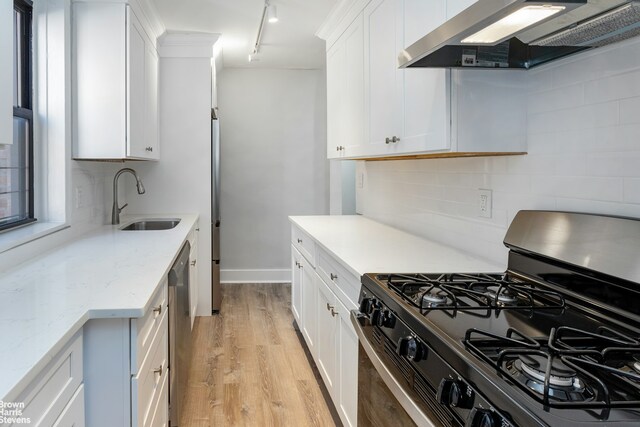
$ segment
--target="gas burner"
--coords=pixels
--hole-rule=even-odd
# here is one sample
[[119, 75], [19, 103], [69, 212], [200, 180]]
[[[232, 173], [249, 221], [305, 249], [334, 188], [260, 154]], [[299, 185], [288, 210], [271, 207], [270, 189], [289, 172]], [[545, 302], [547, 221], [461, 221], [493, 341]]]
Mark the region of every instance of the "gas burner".
[[518, 300], [518, 296], [516, 292], [511, 289], [507, 287], [493, 286], [487, 286], [486, 291], [486, 295], [490, 300], [495, 301], [500, 305], [513, 305], [517, 304]]
[[639, 374], [640, 374], [640, 362], [636, 361], [637, 362], [634, 362], [632, 366], [634, 371]]
[[418, 293], [413, 296], [414, 301], [423, 308], [432, 308], [446, 303], [448, 299], [446, 292], [440, 289], [433, 287], [421, 287]]
[[[537, 381], [544, 383], [549, 360], [546, 356], [535, 355], [521, 355], [514, 363], [515, 368], [521, 370], [526, 375]], [[552, 359], [549, 381], [552, 386], [565, 387], [571, 387], [576, 381], [576, 371], [566, 366], [556, 359]]]

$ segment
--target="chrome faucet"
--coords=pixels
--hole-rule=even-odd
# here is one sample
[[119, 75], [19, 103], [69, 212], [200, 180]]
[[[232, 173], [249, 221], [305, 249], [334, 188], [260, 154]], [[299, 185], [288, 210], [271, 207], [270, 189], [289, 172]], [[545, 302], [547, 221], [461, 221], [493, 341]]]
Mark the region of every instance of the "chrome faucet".
[[113, 195], [112, 218], [112, 224], [116, 225], [120, 223], [120, 212], [129, 204], [127, 203], [121, 207], [118, 207], [118, 186], [117, 188], [118, 179], [123, 173], [128, 172], [132, 174], [135, 178], [137, 182], [136, 186], [137, 188], [137, 192], [141, 195], [145, 193], [145, 189], [141, 180], [138, 176], [135, 170], [128, 168], [123, 168], [116, 173], [114, 177], [113, 186]]

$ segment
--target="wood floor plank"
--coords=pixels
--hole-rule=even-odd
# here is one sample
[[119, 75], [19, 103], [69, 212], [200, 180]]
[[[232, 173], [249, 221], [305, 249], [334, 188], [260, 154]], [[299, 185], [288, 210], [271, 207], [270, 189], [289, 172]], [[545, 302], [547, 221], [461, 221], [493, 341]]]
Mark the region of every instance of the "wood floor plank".
[[223, 301], [220, 314], [209, 317], [198, 317], [194, 326], [192, 360], [182, 425], [187, 427], [226, 426], [335, 426], [336, 422], [332, 416], [302, 345], [296, 333], [290, 308], [290, 286], [281, 284], [235, 284], [222, 286]]

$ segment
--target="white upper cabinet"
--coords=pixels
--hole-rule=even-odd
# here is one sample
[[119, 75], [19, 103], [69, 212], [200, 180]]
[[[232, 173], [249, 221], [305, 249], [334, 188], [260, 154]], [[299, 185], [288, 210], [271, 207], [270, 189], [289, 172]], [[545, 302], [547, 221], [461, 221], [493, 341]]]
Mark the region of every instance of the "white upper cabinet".
[[337, 158], [357, 155], [360, 148], [363, 144], [364, 116], [364, 78], [363, 17], [360, 13], [327, 53], [327, 107], [328, 133], [327, 138], [328, 158]]
[[13, 140], [13, 106], [14, 102], [13, 95], [13, 68], [14, 62], [13, 39], [13, 2], [6, 0], [0, 3], [0, 144], [12, 144]]
[[399, 156], [419, 156], [424, 157], [503, 154], [517, 154], [527, 151], [523, 131], [526, 127], [526, 108], [517, 93], [525, 88], [520, 75], [500, 75], [492, 71], [484, 73], [475, 70], [453, 71], [446, 69], [417, 68], [399, 69], [398, 56], [401, 51], [438, 27], [451, 17], [471, 5], [475, 0], [344, 0], [320, 30], [319, 35], [327, 41], [328, 157], [372, 159]]
[[128, 3], [77, 2], [73, 4], [72, 28], [73, 100], [73, 135], [74, 159], [147, 159], [154, 160], [159, 158], [158, 117], [158, 59], [154, 42], [155, 38], [143, 25]]
[[444, 0], [373, 0], [365, 9], [365, 85], [367, 92], [365, 107], [366, 111], [368, 154], [377, 155], [405, 154], [436, 150], [447, 150], [449, 146], [449, 72], [445, 70], [421, 69], [402, 70], [398, 68], [397, 57], [401, 50], [444, 22], [446, 5]]

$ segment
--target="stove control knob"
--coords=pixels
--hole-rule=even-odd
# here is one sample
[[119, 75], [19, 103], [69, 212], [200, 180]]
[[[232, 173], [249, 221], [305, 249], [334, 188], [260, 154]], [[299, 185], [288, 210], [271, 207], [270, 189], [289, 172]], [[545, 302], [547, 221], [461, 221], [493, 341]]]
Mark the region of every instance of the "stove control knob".
[[380, 328], [381, 327], [393, 328], [395, 324], [395, 316], [388, 310], [381, 311], [383, 310], [381, 310], [376, 320], [377, 320], [377, 324]]
[[443, 379], [440, 383], [437, 394], [437, 399], [440, 403], [448, 406], [457, 407], [465, 409], [469, 409], [473, 408], [474, 396], [473, 390], [467, 386], [464, 382], [450, 379]]
[[367, 297], [365, 297], [361, 299], [359, 311], [364, 314], [367, 314], [369, 311], [370, 306], [372, 302], [372, 299]]
[[471, 412], [468, 420], [466, 426], [469, 427], [497, 427], [502, 425], [502, 418], [500, 415], [489, 409], [478, 408], [474, 408]]
[[418, 341], [415, 337], [411, 336], [407, 336], [399, 339], [396, 351], [398, 355], [407, 357], [410, 360], [417, 362], [426, 358], [427, 351], [424, 345]]

